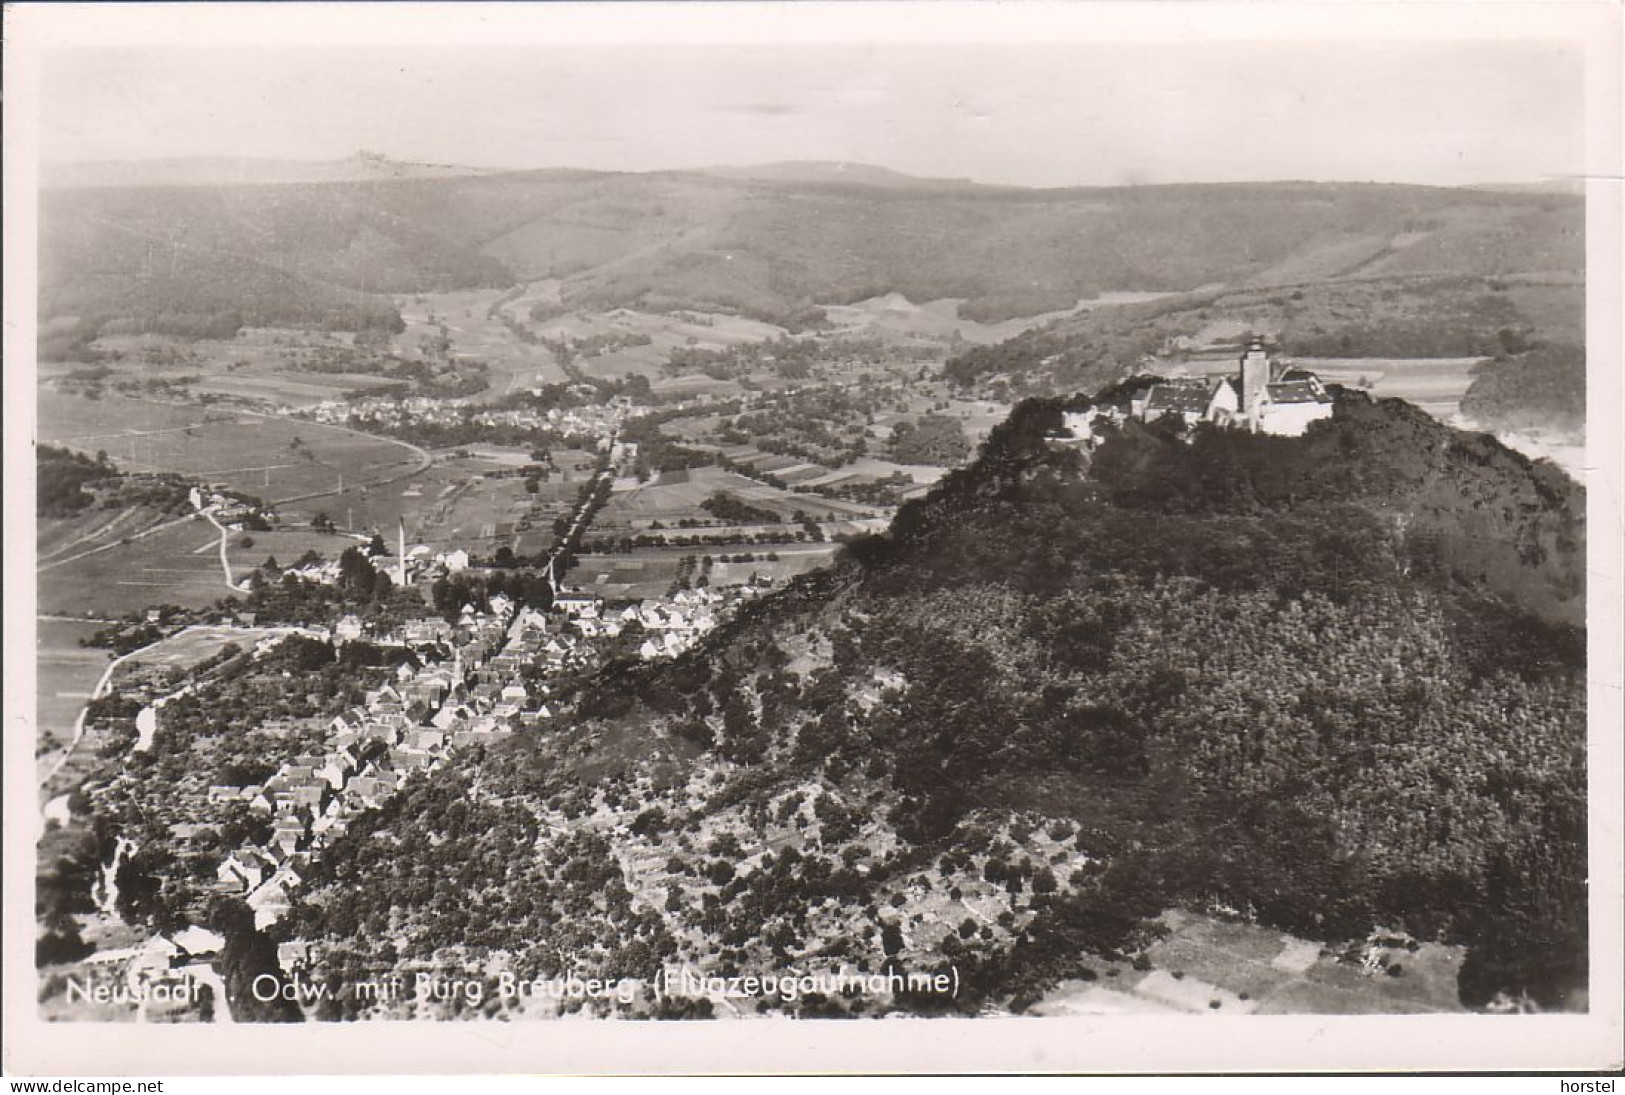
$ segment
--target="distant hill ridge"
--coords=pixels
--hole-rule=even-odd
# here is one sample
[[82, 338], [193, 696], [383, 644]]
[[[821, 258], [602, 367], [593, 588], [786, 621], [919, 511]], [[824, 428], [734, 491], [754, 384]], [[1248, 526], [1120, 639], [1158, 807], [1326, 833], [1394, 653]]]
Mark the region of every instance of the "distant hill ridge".
[[[65, 317], [159, 329], [173, 316], [194, 327], [198, 309], [181, 280], [169, 288], [149, 277], [155, 264], [177, 273], [209, 256], [212, 310], [242, 284], [239, 309], [266, 322], [312, 322], [313, 300], [344, 294], [385, 295], [473, 288], [559, 277], [566, 307], [721, 310], [796, 326], [816, 321], [820, 305], [849, 303], [896, 292], [915, 302], [958, 297], [964, 316], [987, 322], [1060, 310], [1101, 292], [1126, 289], [1182, 290], [1258, 279], [1328, 280], [1436, 273], [1469, 276], [1583, 271], [1583, 205], [1560, 195], [1346, 183], [1253, 183], [1038, 190], [909, 177], [862, 165], [792, 164], [635, 174], [570, 171], [486, 172], [358, 157], [331, 165], [256, 167], [254, 185], [235, 180], [250, 169], [233, 160], [192, 167], [190, 186], [152, 166], [143, 178], [171, 184], [50, 186], [41, 200], [42, 321]], [[267, 268], [301, 283], [298, 304], [251, 294]], [[348, 297], [328, 311], [354, 310]]]
[[43, 164], [43, 185], [48, 188], [90, 188], [140, 186], [212, 186], [375, 181], [421, 178], [447, 178], [497, 173], [495, 169], [443, 164], [398, 161], [374, 153], [361, 152], [337, 161], [310, 161], [255, 157], [183, 157], [148, 160], [70, 161]]

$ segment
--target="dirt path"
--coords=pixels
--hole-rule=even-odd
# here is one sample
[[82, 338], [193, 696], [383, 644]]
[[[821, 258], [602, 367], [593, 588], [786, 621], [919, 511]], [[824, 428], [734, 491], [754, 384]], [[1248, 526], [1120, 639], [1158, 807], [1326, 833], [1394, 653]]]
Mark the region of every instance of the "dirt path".
[[234, 579], [228, 553], [230, 530], [215, 519], [213, 508], [199, 506], [197, 512], [219, 531], [218, 553], [223, 572], [225, 585], [234, 593], [241, 592]]

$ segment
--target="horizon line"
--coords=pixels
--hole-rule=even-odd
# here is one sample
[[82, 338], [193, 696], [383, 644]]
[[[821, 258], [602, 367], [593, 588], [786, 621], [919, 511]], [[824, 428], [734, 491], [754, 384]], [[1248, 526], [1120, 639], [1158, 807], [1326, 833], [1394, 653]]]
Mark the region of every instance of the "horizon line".
[[[923, 175], [869, 161], [818, 158], [636, 168], [590, 167], [570, 164], [498, 165], [406, 158], [360, 150], [341, 157], [321, 158], [205, 152], [137, 158], [39, 159], [41, 189], [57, 188], [47, 180], [51, 171], [91, 168], [137, 167], [215, 161], [327, 167], [358, 161], [405, 167], [495, 175], [552, 172], [623, 176], [684, 174], [703, 175], [777, 168], [851, 168], [886, 173], [898, 179], [931, 184], [947, 184], [1005, 190], [1040, 191], [1128, 189], [1185, 186], [1278, 185], [1408, 186], [1441, 189], [1470, 189], [1551, 187], [1571, 189], [1572, 197], [1581, 195], [1588, 177], [1582, 174], [1447, 182], [1403, 178], [1303, 177], [1260, 176], [1078, 182], [1047, 184], [989, 181], [968, 176]], [[189, 185], [210, 186], [241, 185], [314, 185], [326, 182], [361, 182], [425, 181], [382, 177], [375, 179], [327, 180], [205, 180], [171, 183], [134, 181], [57, 184], [65, 189], [107, 186]], [[875, 185], [862, 177], [846, 180], [853, 185]], [[803, 181], [844, 181], [835, 178]]]

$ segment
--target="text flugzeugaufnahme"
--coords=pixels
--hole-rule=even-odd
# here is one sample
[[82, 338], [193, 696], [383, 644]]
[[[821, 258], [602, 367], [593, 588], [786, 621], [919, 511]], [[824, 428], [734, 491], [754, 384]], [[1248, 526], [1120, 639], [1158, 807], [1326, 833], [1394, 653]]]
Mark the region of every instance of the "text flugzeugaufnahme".
[[[522, 978], [508, 971], [493, 978], [448, 978], [425, 972], [353, 982], [352, 993], [356, 999], [380, 1003], [459, 1000], [474, 1005], [489, 999], [612, 1000], [631, 1005], [646, 988], [656, 998], [706, 999], [711, 1000], [774, 998], [790, 1002], [816, 995], [861, 994], [879, 996], [907, 993], [953, 996], [959, 991], [959, 974], [956, 966], [943, 971], [885, 972], [832, 971], [726, 975], [706, 974], [685, 966], [661, 969], [653, 979], [582, 977], [572, 973], [562, 977]], [[266, 973], [254, 979], [249, 990], [261, 1003], [281, 999], [306, 1004], [344, 995], [343, 987]]]

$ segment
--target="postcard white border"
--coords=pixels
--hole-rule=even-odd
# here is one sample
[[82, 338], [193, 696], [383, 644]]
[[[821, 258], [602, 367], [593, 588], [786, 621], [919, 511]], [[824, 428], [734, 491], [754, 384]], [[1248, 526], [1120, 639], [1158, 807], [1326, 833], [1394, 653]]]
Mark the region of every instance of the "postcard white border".
[[[5, 12], [5, 689], [5, 1072], [9, 1075], [135, 1075], [423, 1073], [1146, 1072], [1593, 1070], [1621, 1067], [1625, 998], [1606, 987], [1625, 984], [1621, 955], [1622, 705], [1622, 512], [1620, 340], [1621, 122], [1621, 7], [1614, 2], [1244, 3], [1159, 3], [450, 4], [57, 4], [8, 7]], [[40, 825], [32, 754], [35, 586], [33, 578], [34, 230], [39, 69], [43, 50], [92, 46], [360, 44], [449, 48], [480, 45], [775, 42], [1346, 41], [1497, 41], [1547, 39], [1584, 46], [1587, 66], [1589, 428], [1588, 432], [1592, 927], [1591, 1012], [1586, 1016], [1172, 1017], [1041, 1019], [702, 1022], [412, 1023], [230, 1027], [43, 1024], [37, 1017], [32, 956], [34, 843]]]

